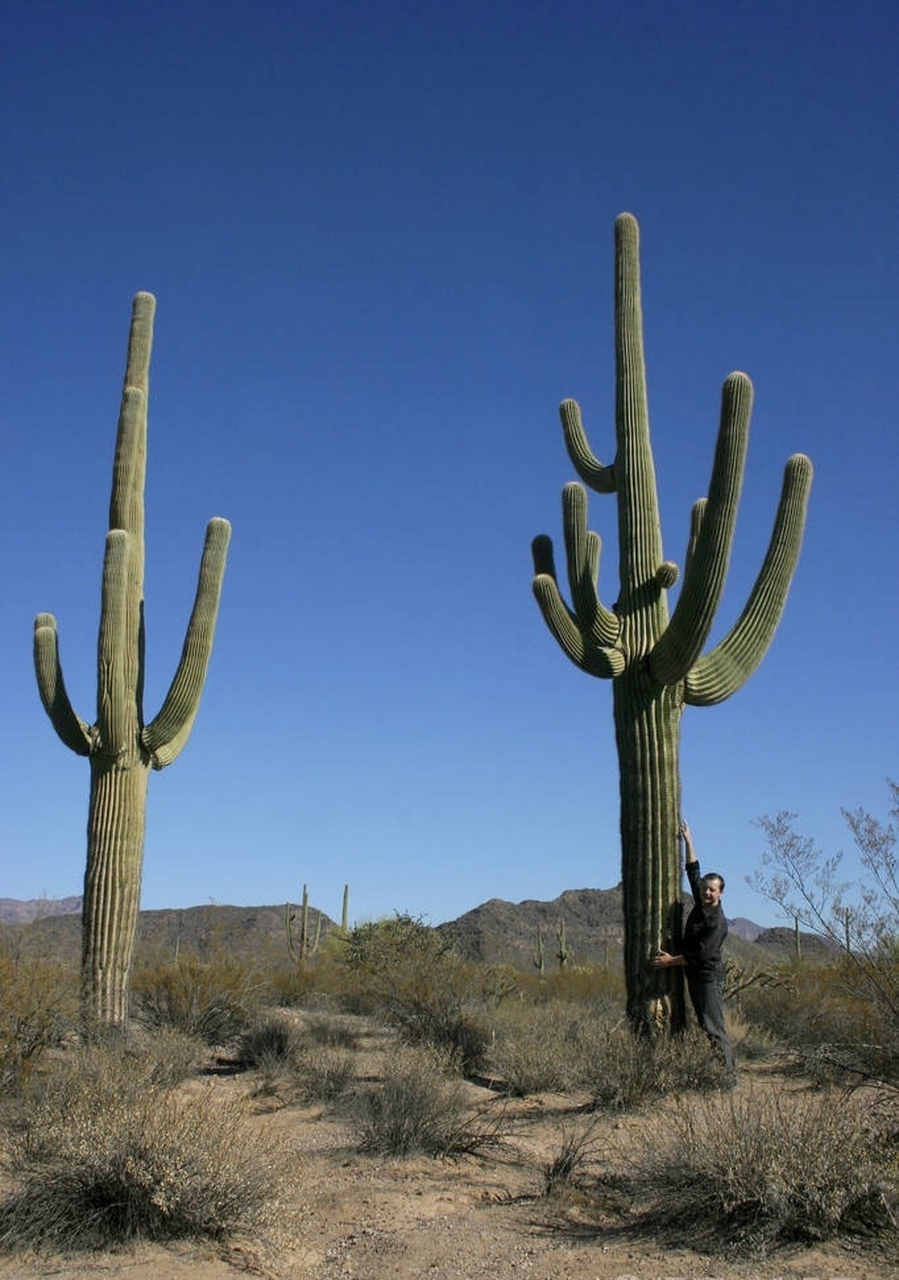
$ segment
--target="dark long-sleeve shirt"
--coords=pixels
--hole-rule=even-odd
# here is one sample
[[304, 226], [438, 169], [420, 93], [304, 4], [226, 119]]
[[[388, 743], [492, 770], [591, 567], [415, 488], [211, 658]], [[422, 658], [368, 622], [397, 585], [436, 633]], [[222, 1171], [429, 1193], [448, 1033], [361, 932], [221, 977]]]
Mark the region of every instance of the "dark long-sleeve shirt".
[[701, 898], [701, 875], [698, 861], [685, 864], [694, 903], [685, 923], [682, 953], [686, 962], [688, 974], [709, 978], [719, 976], [723, 970], [721, 947], [728, 932], [728, 926], [721, 905], [705, 906]]

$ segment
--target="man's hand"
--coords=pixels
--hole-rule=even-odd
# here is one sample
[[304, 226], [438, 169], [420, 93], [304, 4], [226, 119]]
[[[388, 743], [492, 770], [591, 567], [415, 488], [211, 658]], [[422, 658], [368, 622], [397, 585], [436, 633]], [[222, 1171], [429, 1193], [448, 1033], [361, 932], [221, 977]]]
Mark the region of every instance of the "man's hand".
[[651, 960], [651, 966], [655, 968], [683, 967], [685, 963], [683, 956], [677, 955], [673, 955], [663, 951], [659, 951]]
[[683, 839], [685, 848], [685, 863], [691, 863], [697, 861], [692, 840], [692, 836], [689, 825], [686, 819], [682, 818], [680, 822], [680, 837]]

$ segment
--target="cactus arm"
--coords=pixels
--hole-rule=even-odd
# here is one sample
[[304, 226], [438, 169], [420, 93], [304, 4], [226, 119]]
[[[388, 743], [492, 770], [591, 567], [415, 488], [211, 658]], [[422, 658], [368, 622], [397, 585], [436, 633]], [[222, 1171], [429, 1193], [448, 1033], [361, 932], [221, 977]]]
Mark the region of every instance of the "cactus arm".
[[[575, 614], [565, 605], [558, 587], [551, 539], [542, 534], [533, 540], [532, 547], [535, 574], [532, 585], [534, 594], [547, 625], [565, 654], [582, 670], [597, 677], [613, 678], [624, 670], [626, 660], [622, 652], [614, 648], [598, 645], [590, 634], [585, 634]], [[588, 550], [588, 572], [592, 572], [592, 563], [598, 564], [598, 546], [594, 542]]]
[[762, 660], [770, 645], [782, 614], [800, 551], [813, 472], [811, 461], [801, 453], [789, 458], [785, 470], [782, 491], [770, 543], [762, 566], [744, 610], [732, 629], [714, 649], [699, 659], [687, 675], [685, 683], [685, 702], [691, 705], [707, 706], [716, 704], [731, 696], [748, 680]]
[[751, 380], [738, 371], [727, 378], [722, 389], [720, 425], [707, 502], [696, 532], [691, 538], [682, 590], [668, 626], [653, 648], [650, 657], [650, 670], [660, 684], [671, 685], [682, 681], [698, 658], [710, 632], [726, 580], [742, 483], [753, 395]]
[[601, 545], [600, 537], [587, 529], [587, 496], [581, 484], [572, 483], [565, 486], [563, 493], [563, 522], [570, 592], [579, 628], [600, 647], [612, 647], [619, 638], [620, 624], [618, 617], [600, 603], [597, 594]]
[[610, 493], [615, 492], [615, 478], [614, 467], [610, 465], [603, 465], [595, 456], [589, 445], [583, 425], [581, 410], [576, 400], [566, 399], [560, 405], [560, 415], [566, 447], [570, 458], [578, 474], [587, 486], [597, 492]]
[[227, 520], [215, 518], [208, 523], [194, 604], [186, 635], [178, 668], [160, 711], [141, 733], [142, 744], [151, 756], [154, 768], [163, 768], [174, 760], [185, 745], [198, 709], [212, 647], [231, 527]]
[[37, 682], [41, 701], [56, 732], [63, 744], [77, 754], [84, 756], [90, 755], [92, 747], [88, 726], [75, 713], [66, 690], [59, 656], [57, 624], [53, 614], [42, 613], [36, 616], [34, 627], [34, 660]]
[[125, 617], [127, 606], [126, 584], [130, 574], [131, 537], [123, 529], [113, 529], [107, 534], [102, 577], [101, 612], [98, 646], [98, 693], [97, 728], [103, 753], [113, 758], [121, 755], [133, 741], [136, 724], [136, 709], [132, 695], [129, 699], [127, 644]]
[[691, 564], [695, 554], [707, 506], [707, 498], [701, 498], [696, 501], [691, 510], [690, 529], [685, 559], [685, 578], [690, 569]]

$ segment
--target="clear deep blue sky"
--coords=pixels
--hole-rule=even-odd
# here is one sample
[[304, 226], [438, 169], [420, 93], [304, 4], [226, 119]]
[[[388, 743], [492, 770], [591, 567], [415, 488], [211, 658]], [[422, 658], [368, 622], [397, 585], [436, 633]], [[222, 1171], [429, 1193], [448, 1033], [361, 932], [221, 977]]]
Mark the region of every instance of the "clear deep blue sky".
[[[613, 886], [619, 878], [617, 771], [609, 685], [578, 672], [554, 645], [531, 596], [530, 538], [542, 531], [560, 541], [560, 491], [572, 476], [556, 413], [563, 396], [580, 400], [596, 453], [613, 456], [612, 223], [625, 208], [640, 219], [650, 406], [666, 556], [682, 563], [691, 504], [708, 486], [722, 379], [736, 367], [754, 378], [756, 405], [729, 584], [713, 639], [735, 620], [764, 555], [787, 456], [803, 450], [817, 468], [805, 545], [784, 620], [762, 668], [728, 704], [685, 712], [682, 741], [684, 802], [701, 858], [727, 875], [729, 913], [768, 920], [771, 910], [742, 883], [762, 852], [754, 817], [787, 807], [830, 851], [847, 844], [838, 809], [862, 803], [882, 815], [897, 763], [897, 105], [897, 11], [893, 3], [394, 3], [54, 3], [15, 0], [5, 9], [2, 120], [2, 518], [0, 620], [3, 707], [0, 897], [81, 892], [89, 769], [57, 740], [37, 698], [30, 653], [33, 615], [56, 613], [68, 690], [81, 717], [93, 721], [100, 569], [131, 295], [144, 288], [159, 298], [150, 395], [146, 584], [148, 717], [157, 711], [180, 653], [207, 518], [228, 516], [234, 531], [209, 679], [189, 745], [172, 767], [150, 778], [143, 906], [281, 903], [308, 882], [313, 903], [336, 916], [346, 881], [354, 920], [405, 909], [439, 923], [493, 897], [550, 899], [566, 888]], [[602, 594], [610, 604], [617, 588], [614, 499], [591, 495], [590, 524], [605, 537]]]

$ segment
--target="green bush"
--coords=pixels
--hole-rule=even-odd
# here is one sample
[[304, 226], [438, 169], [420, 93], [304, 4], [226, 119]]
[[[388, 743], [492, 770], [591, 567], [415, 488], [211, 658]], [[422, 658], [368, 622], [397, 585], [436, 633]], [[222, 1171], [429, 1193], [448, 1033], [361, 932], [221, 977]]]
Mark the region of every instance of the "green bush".
[[31, 1099], [11, 1144], [10, 1165], [15, 1187], [0, 1204], [0, 1245], [7, 1250], [29, 1247], [67, 1252], [104, 1248], [141, 1239], [158, 1241], [186, 1238], [224, 1239], [237, 1233], [258, 1235], [275, 1222], [277, 1190], [284, 1165], [279, 1150], [248, 1128], [237, 1104], [224, 1103], [207, 1092], [185, 1099], [153, 1083], [153, 1064], [97, 1048], [70, 1054]]

